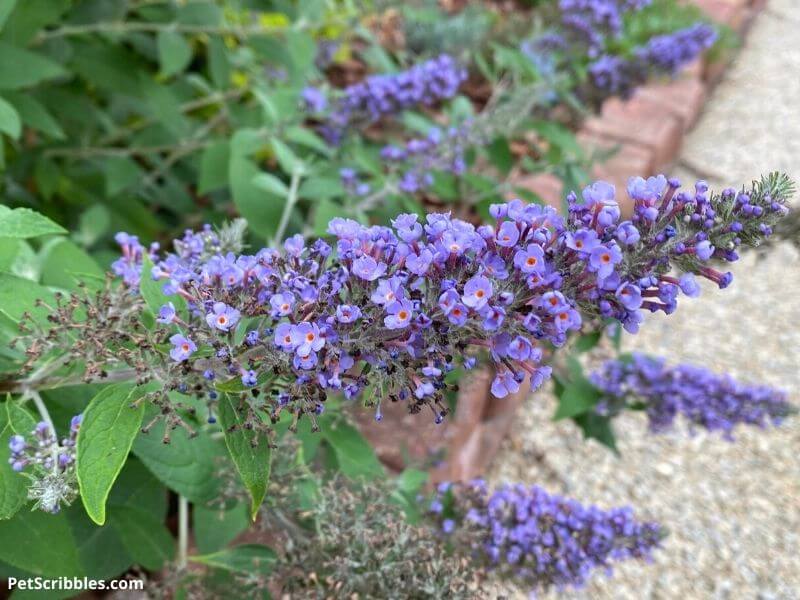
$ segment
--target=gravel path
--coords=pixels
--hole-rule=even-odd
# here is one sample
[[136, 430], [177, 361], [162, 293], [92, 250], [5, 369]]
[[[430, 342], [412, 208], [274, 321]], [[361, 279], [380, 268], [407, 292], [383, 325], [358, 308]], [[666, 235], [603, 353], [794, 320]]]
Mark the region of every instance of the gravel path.
[[[800, 418], [794, 417], [775, 431], [738, 430], [734, 444], [702, 432], [692, 437], [684, 428], [663, 436], [648, 435], [643, 415], [625, 415], [616, 421], [621, 459], [594, 442], [583, 442], [580, 431], [569, 423], [551, 423], [555, 399], [545, 391], [529, 401], [496, 464], [492, 480], [529, 482], [603, 506], [631, 503], [642, 517], [660, 521], [672, 531], [652, 565], [621, 564], [610, 579], [598, 573], [586, 589], [552, 597], [590, 599], [800, 599]], [[788, 390], [793, 403], [800, 404], [800, 256], [790, 244], [780, 243], [761, 259], [751, 252], [733, 267], [734, 284], [723, 293], [706, 284], [699, 299], [683, 301], [676, 316], [650, 315], [640, 335], [626, 337], [626, 348], [669, 357], [670, 363], [695, 362], [749, 381], [767, 383]], [[686, 141], [686, 163], [719, 176], [711, 184], [737, 185], [770, 170], [784, 169], [800, 181], [800, 45], [797, 41], [800, 13], [799, 0], [773, 0], [755, 23], [736, 62], [714, 94], [698, 126]], [[504, 590], [510, 597], [526, 597], [520, 590]], [[691, 182], [697, 175], [678, 172], [684, 182]]]

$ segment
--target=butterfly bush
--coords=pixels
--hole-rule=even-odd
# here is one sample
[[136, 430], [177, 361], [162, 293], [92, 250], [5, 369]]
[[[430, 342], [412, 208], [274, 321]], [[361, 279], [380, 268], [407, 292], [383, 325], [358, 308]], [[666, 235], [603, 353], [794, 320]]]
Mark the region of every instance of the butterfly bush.
[[481, 479], [465, 484], [441, 484], [428, 510], [445, 535], [461, 546], [471, 547], [474, 561], [483, 564], [502, 577], [511, 578], [534, 589], [577, 587], [584, 585], [594, 570], [602, 569], [609, 573], [613, 564], [626, 559], [649, 559], [666, 533], [657, 523], [636, 521], [631, 508], [626, 507], [604, 510], [594, 506], [586, 506], [574, 500], [550, 494], [538, 486], [504, 485], [490, 491]]
[[[467, 70], [450, 56], [443, 54], [437, 57], [420, 63], [398, 73], [373, 75], [358, 83], [347, 87], [332, 105], [321, 131], [330, 142], [337, 143], [348, 128], [356, 124], [369, 124], [385, 116], [395, 115], [406, 109], [418, 106], [430, 106], [455, 96], [460, 86], [467, 79]], [[322, 112], [326, 107], [327, 103], [319, 91], [308, 87], [302, 94], [307, 107], [312, 112]]]
[[713, 431], [719, 431], [728, 439], [732, 439], [732, 432], [739, 423], [764, 427], [770, 424], [777, 425], [794, 410], [787, 400], [785, 392], [761, 385], [749, 385], [737, 382], [731, 375], [718, 375], [702, 367], [686, 364], [668, 368], [663, 360], [636, 353], [630, 361], [612, 360], [590, 376], [592, 383], [602, 391], [604, 397], [597, 409], [605, 413], [617, 412], [629, 402], [643, 403], [648, 417], [650, 429], [656, 433], [671, 429], [677, 416], [681, 415], [692, 424]]
[[27, 437], [17, 434], [10, 436], [8, 445], [10, 452], [9, 463], [13, 471], [27, 475], [31, 482], [28, 491], [28, 498], [34, 501], [34, 507], [50, 513], [59, 513], [62, 504], [69, 505], [77, 496], [77, 489], [75, 471], [75, 443], [82, 419], [82, 414], [71, 418], [69, 435], [62, 439], [60, 443], [51, 425], [44, 421], [39, 422]]
[[[127, 364], [141, 383], [155, 379], [168, 391], [206, 396], [213, 403], [219, 390], [254, 391], [249, 405], [253, 427], [263, 411], [275, 422], [285, 411], [298, 418], [320, 414], [329, 395], [340, 391], [349, 400], [365, 394], [381, 419], [381, 401], [404, 402], [412, 414], [427, 410], [438, 424], [448, 412], [442, 397], [447, 388], [446, 375], [461, 364], [469, 368], [484, 356], [496, 371], [490, 390], [499, 399], [516, 392], [527, 379], [535, 390], [552, 372], [543, 362], [543, 350], [564, 345], [570, 333], [601, 319], [618, 321], [630, 332], [637, 332], [645, 311], [673, 313], [680, 295], [695, 296], [699, 290], [694, 276], [706, 277], [724, 289], [733, 277], [716, 266], [737, 259], [736, 246], [757, 244], [785, 212], [784, 203], [792, 184], [777, 173], [738, 192], [731, 189], [713, 195], [702, 181], [691, 191], [678, 192], [679, 182], [662, 177], [632, 178], [627, 186], [634, 213], [624, 220], [613, 185], [599, 181], [584, 189], [581, 200], [572, 192], [566, 219], [551, 208], [516, 200], [490, 207], [495, 222], [478, 227], [445, 214], [398, 214], [390, 227], [365, 225], [337, 217], [328, 224], [333, 246], [321, 238], [310, 243], [298, 234], [286, 240], [282, 251], [265, 247], [252, 255], [225, 251], [221, 236], [208, 227], [197, 233], [188, 230], [169, 253], [143, 247], [133, 235], [117, 235], [123, 254], [112, 266], [125, 285], [89, 309], [91, 324], [75, 323], [80, 303], [75, 297], [54, 307], [50, 318], [69, 342], [52, 332], [28, 346], [31, 362], [52, 346], [68, 347], [77, 360], [86, 361], [87, 380], [102, 378], [111, 370]], [[142, 318], [146, 308], [138, 295], [144, 256], [155, 265], [148, 274], [171, 300], [158, 308], [152, 328]], [[171, 410], [163, 395], [155, 400], [166, 414]]]
[[579, 45], [584, 47], [590, 57], [596, 56], [604, 46], [607, 38], [616, 38], [622, 33], [623, 19], [626, 12], [637, 11], [650, 4], [652, 0], [559, 0], [558, 6], [561, 17], [561, 23], [564, 33], [550, 38], [549, 43], [555, 46]]
[[672, 33], [656, 36], [650, 39], [645, 45], [635, 49], [631, 58], [614, 55], [604, 54], [591, 63], [588, 68], [590, 81], [594, 88], [594, 94], [606, 97], [618, 95], [624, 98], [630, 97], [636, 87], [645, 83], [649, 76], [661, 74], [674, 75], [684, 66], [691, 62], [716, 42], [717, 33], [710, 25], [698, 23]]

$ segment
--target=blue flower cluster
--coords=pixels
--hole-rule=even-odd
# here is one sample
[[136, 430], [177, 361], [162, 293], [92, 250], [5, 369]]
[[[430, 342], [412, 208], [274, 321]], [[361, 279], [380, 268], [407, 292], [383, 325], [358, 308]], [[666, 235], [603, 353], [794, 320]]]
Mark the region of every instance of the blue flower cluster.
[[466, 128], [451, 128], [444, 132], [438, 128], [432, 128], [425, 138], [415, 138], [406, 142], [404, 146], [388, 145], [381, 150], [381, 157], [390, 166], [396, 164], [404, 167], [398, 182], [398, 188], [405, 193], [415, 193], [425, 189], [433, 184], [433, 171], [448, 171], [456, 175], [461, 175], [466, 171], [465, 150]]
[[785, 393], [767, 386], [741, 384], [728, 375], [719, 375], [694, 365], [665, 366], [665, 360], [634, 353], [630, 361], [613, 360], [606, 363], [602, 369], [590, 375], [591, 382], [606, 395], [598, 409], [607, 414], [618, 412], [630, 402], [644, 405], [652, 432], [662, 432], [672, 427], [677, 416], [681, 415], [691, 423], [711, 431], [721, 431], [726, 439], [732, 439], [732, 433], [737, 424], [745, 424], [765, 427], [770, 424], [776, 425], [796, 410], [788, 403]]
[[648, 560], [665, 533], [657, 524], [637, 521], [629, 507], [603, 510], [595, 506], [586, 506], [574, 500], [549, 494], [539, 486], [505, 485], [490, 493], [482, 479], [462, 485], [441, 484], [429, 510], [445, 534], [471, 546], [477, 559], [496, 571], [534, 589], [577, 587], [584, 585], [594, 570], [601, 569], [609, 572], [613, 563], [632, 558]]
[[[388, 115], [395, 115], [406, 109], [418, 106], [430, 106], [456, 95], [460, 86], [467, 79], [467, 70], [449, 55], [444, 54], [416, 65], [405, 71], [392, 74], [378, 74], [367, 77], [364, 81], [347, 87], [339, 98], [334, 102], [323, 129], [325, 136], [332, 142], [338, 142], [345, 130], [356, 123], [370, 123]], [[324, 106], [320, 99], [310, 89], [306, 89], [303, 95], [307, 104], [317, 110]]]
[[617, 38], [622, 31], [623, 17], [626, 12], [636, 11], [651, 3], [652, 0], [559, 0], [559, 8], [561, 15], [561, 24], [565, 31], [568, 43], [583, 46], [590, 57], [595, 56], [604, 46], [607, 38]]
[[30, 440], [21, 435], [12, 435], [9, 440], [10, 457], [9, 462], [13, 471], [21, 472], [28, 468], [33, 472], [28, 473], [31, 483], [29, 490], [29, 499], [35, 500], [36, 507], [51, 513], [58, 513], [62, 504], [69, 504], [76, 496], [74, 468], [76, 439], [82, 419], [82, 415], [77, 415], [71, 419], [69, 436], [62, 439], [60, 444], [51, 426], [46, 421], [39, 422], [29, 436]]
[[635, 88], [645, 82], [649, 76], [661, 74], [674, 75], [684, 66], [692, 61], [715, 43], [717, 36], [715, 29], [706, 24], [699, 23], [671, 33], [653, 37], [643, 46], [634, 50], [632, 58], [604, 54], [589, 65], [589, 76], [595, 91], [607, 96], [614, 95], [629, 97]]
[[[636, 203], [633, 219], [622, 222], [613, 186], [600, 181], [584, 189], [582, 203], [571, 193], [569, 216], [564, 220], [551, 208], [514, 201], [490, 207], [496, 223], [477, 227], [444, 214], [399, 215], [389, 227], [363, 225], [338, 217], [328, 224], [336, 250], [323, 239], [309, 244], [299, 234], [286, 240], [283, 253], [265, 248], [252, 255], [214, 253], [220, 242], [210, 229], [187, 234], [175, 244], [175, 252], [158, 257], [153, 251], [154, 277], [165, 280], [164, 291], [187, 299], [191, 313], [182, 316], [168, 303], [158, 316], [173, 365], [158, 377], [176, 389], [208, 388], [213, 399], [215, 380], [237, 378], [248, 388], [266, 380], [277, 397], [271, 406], [273, 419], [286, 409], [297, 415], [320, 413], [328, 393], [339, 390], [352, 399], [370, 386], [372, 403], [385, 399], [408, 402], [411, 413], [429, 406], [437, 423], [444, 418], [445, 375], [461, 363], [472, 365], [478, 352], [487, 355], [497, 373], [490, 390], [499, 398], [518, 391], [527, 378], [535, 390], [550, 374], [550, 368], [541, 364], [544, 347], [564, 345], [569, 333], [580, 329], [585, 319], [614, 318], [634, 333], [642, 319], [641, 310], [673, 312], [680, 292], [692, 297], [698, 290], [692, 274], [704, 276], [725, 287], [731, 279], [707, 264], [711, 259], [736, 260], [735, 244], [758, 242], [783, 213], [783, 200], [777, 196], [778, 179], [755, 186], [749, 193], [709, 195], [702, 181], [692, 193], [677, 193], [678, 182], [661, 177], [631, 180], [627, 190]], [[121, 235], [124, 256], [113, 267], [131, 284], [144, 249], [130, 236]], [[668, 274], [672, 264], [686, 272], [677, 278]]]

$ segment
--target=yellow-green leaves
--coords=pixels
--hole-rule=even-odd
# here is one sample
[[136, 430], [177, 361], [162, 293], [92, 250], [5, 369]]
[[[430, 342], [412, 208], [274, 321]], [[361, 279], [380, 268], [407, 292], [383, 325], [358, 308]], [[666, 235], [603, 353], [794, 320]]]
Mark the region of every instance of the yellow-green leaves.
[[[26, 501], [29, 480], [22, 475], [13, 471], [5, 455], [0, 462], [0, 520], [12, 518]], [[35, 421], [31, 415], [9, 397], [4, 403], [0, 404], [0, 448], [8, 451], [9, 438], [13, 435], [19, 435], [28, 436], [35, 426]]]
[[94, 397], [86, 408], [77, 440], [77, 474], [81, 498], [88, 515], [97, 524], [104, 524], [106, 517], [106, 501], [112, 486], [123, 467], [134, 440], [141, 426], [144, 410], [144, 403], [132, 409], [131, 404], [142, 390], [131, 384], [117, 384], [104, 389]]

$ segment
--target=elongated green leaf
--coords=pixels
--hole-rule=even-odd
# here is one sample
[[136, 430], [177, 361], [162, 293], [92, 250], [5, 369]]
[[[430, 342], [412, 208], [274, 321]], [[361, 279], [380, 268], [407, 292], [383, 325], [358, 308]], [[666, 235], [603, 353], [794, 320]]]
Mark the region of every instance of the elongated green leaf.
[[25, 208], [11, 209], [5, 206], [0, 206], [0, 237], [9, 238], [31, 238], [46, 235], [67, 233], [65, 229], [48, 218], [32, 210]]
[[192, 56], [192, 50], [191, 46], [181, 34], [169, 31], [160, 31], [157, 37], [157, 44], [161, 75], [165, 77], [169, 77], [184, 70], [191, 60]]
[[193, 556], [189, 557], [191, 561], [233, 572], [250, 574], [254, 572], [265, 574], [270, 573], [277, 559], [277, 555], [272, 549], [266, 546], [257, 544], [245, 544], [210, 554]]
[[53, 243], [47, 244], [46, 249], [42, 252], [41, 267], [41, 279], [43, 284], [66, 289], [74, 289], [81, 280], [103, 281], [104, 271], [89, 254], [70, 240], [63, 238], [54, 240]]
[[109, 510], [109, 522], [118, 533], [124, 545], [135, 562], [147, 569], [155, 571], [159, 570], [174, 557], [175, 549], [174, 539], [161, 520], [143, 510], [129, 506], [125, 507], [117, 507], [111, 506]]
[[228, 544], [250, 525], [249, 510], [245, 503], [239, 503], [235, 507], [225, 511], [214, 508], [207, 508], [201, 505], [195, 505], [192, 509], [194, 539], [198, 550], [202, 554], [216, 552]]
[[65, 135], [59, 123], [48, 110], [48, 109], [30, 94], [23, 92], [13, 92], [9, 91], [3, 94], [6, 98], [14, 107], [19, 114], [23, 124], [36, 130], [46, 134], [56, 139], [64, 139]]
[[558, 408], [553, 418], [557, 420], [578, 415], [586, 412], [595, 406], [600, 397], [600, 393], [587, 379], [583, 378], [567, 383], [564, 387], [563, 391], [560, 395]]
[[14, 107], [7, 101], [4, 98], [0, 97], [0, 132], [2, 132], [14, 139], [18, 139], [21, 133], [22, 127], [20, 116]]
[[45, 300], [52, 306], [55, 300], [51, 291], [29, 280], [8, 273], [0, 272], [0, 311], [15, 321], [19, 321], [25, 311], [30, 312], [33, 318], [39, 323], [45, 325], [47, 324], [46, 318], [50, 312], [46, 307], [34, 305], [37, 299]]
[[271, 237], [275, 232], [283, 210], [285, 199], [265, 191], [254, 184], [253, 179], [262, 172], [247, 156], [259, 146], [260, 142], [254, 131], [250, 130], [241, 130], [235, 134], [231, 143], [228, 177], [234, 202], [241, 215], [247, 220], [250, 227], [254, 232], [266, 238]]
[[198, 193], [203, 194], [225, 187], [228, 182], [229, 145], [227, 141], [220, 141], [211, 144], [203, 151], [200, 161], [200, 171], [198, 187]]
[[132, 384], [117, 384], [104, 389], [91, 400], [85, 411], [77, 441], [77, 455], [76, 459], [77, 475], [83, 504], [90, 518], [99, 525], [104, 524], [106, 516], [106, 501], [112, 486], [122, 468], [141, 425], [144, 412], [144, 403], [133, 409], [129, 406], [137, 396], [137, 388]]
[[[0, 520], [11, 518], [25, 503], [27, 499], [27, 490], [29, 481], [25, 476], [13, 471], [4, 454], [0, 464]], [[0, 407], [0, 446], [7, 455], [9, 439], [12, 435], [19, 435], [28, 436], [35, 426], [35, 419], [26, 411], [9, 398]]]
[[48, 577], [71, 576], [80, 576], [82, 572], [78, 557], [76, 543], [64, 514], [53, 515], [39, 511], [21, 511], [12, 519], [0, 521], [0, 560], [35, 575]]
[[35, 84], [41, 81], [66, 74], [66, 72], [61, 65], [44, 56], [4, 42], [0, 42], [0, 55], [2, 59], [0, 63], [0, 89], [16, 89]]
[[365, 477], [370, 478], [383, 474], [383, 468], [376, 456], [372, 447], [356, 428], [341, 417], [321, 426], [322, 435], [334, 451], [340, 471], [345, 475], [352, 478]]
[[285, 183], [278, 178], [271, 174], [262, 172], [255, 176], [253, 182], [254, 185], [266, 191], [276, 195], [282, 195], [284, 196], [288, 194], [288, 189]]
[[[265, 497], [269, 480], [270, 472], [271, 449], [268, 440], [255, 431], [244, 427], [245, 421], [237, 407], [238, 402], [233, 395], [224, 393], [219, 398], [218, 410], [225, 437], [225, 441], [232, 459], [251, 498], [251, 505], [250, 510], [251, 518], [255, 519], [257, 512]], [[231, 427], [236, 430], [230, 431]]]
[[169, 488], [187, 497], [191, 502], [203, 503], [213, 498], [219, 483], [215, 473], [215, 459], [224, 451], [206, 435], [200, 435], [190, 440], [182, 427], [170, 433], [170, 444], [163, 444], [164, 423], [162, 421], [147, 434], [139, 435], [134, 442], [133, 450], [136, 455], [159, 480]]

